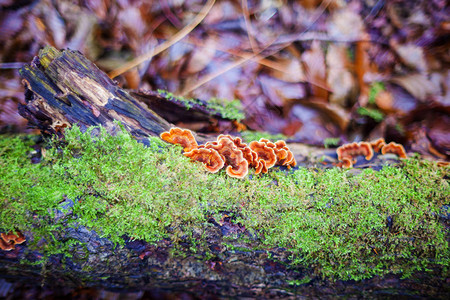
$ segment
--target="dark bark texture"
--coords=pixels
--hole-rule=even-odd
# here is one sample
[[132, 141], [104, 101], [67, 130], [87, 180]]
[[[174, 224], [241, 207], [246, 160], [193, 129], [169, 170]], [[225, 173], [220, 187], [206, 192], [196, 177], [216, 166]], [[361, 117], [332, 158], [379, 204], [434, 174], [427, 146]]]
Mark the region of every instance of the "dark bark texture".
[[77, 123], [82, 127], [101, 125], [112, 133], [115, 127], [113, 121], [118, 119], [130, 133], [138, 139], [143, 139], [151, 135], [158, 135], [169, 128], [170, 124], [143, 104], [132, 97], [123, 89], [117, 86], [105, 73], [101, 71], [90, 61], [77, 51], [66, 50], [60, 51], [50, 47], [46, 47], [41, 51], [39, 56], [35, 58], [31, 64], [23, 67], [20, 71], [26, 89], [25, 94], [26, 104], [19, 107], [19, 113], [29, 121], [30, 126], [40, 129], [44, 133], [61, 135], [65, 128]]
[[[398, 276], [389, 276], [357, 282], [330, 282], [322, 280], [314, 274], [314, 269], [290, 265], [291, 253], [281, 248], [266, 249], [259, 238], [251, 235], [242, 227], [229, 219], [220, 224], [211, 218], [207, 232], [200, 243], [204, 249], [192, 250], [198, 246], [180, 241], [176, 246], [166, 239], [155, 245], [150, 245], [143, 241], [132, 241], [126, 238], [125, 246], [118, 246], [85, 227], [70, 228], [63, 232], [55, 233], [55, 239], [63, 241], [74, 238], [83, 245], [75, 245], [70, 250], [72, 257], [53, 255], [43, 264], [36, 266], [21, 264], [21, 260], [37, 261], [43, 256], [27, 248], [27, 243], [19, 245], [12, 252], [0, 251], [0, 274], [6, 281], [25, 282], [34, 281], [45, 286], [73, 288], [102, 286], [106, 288], [137, 289], [161, 289], [173, 292], [186, 291], [200, 298], [230, 297], [293, 298], [300, 296], [313, 297], [340, 295], [350, 298], [365, 295], [382, 295], [431, 296], [437, 297], [450, 294], [448, 283], [440, 281], [431, 274], [418, 274], [407, 280], [400, 280]], [[48, 46], [31, 63], [20, 70], [26, 89], [25, 96], [26, 104], [20, 107], [20, 114], [29, 120], [30, 126], [40, 129], [43, 133], [63, 135], [64, 129], [76, 123], [83, 127], [102, 125], [113, 134], [116, 127], [113, 121], [118, 119], [132, 135], [141, 140], [169, 129], [170, 123], [118, 86], [105, 74], [79, 52], [67, 50], [61, 52]], [[147, 94], [160, 113], [166, 109], [160, 96]], [[30, 233], [24, 232], [28, 242], [34, 241]], [[303, 155], [304, 150], [296, 148], [296, 156]], [[245, 236], [248, 242], [243, 243], [240, 236]]]

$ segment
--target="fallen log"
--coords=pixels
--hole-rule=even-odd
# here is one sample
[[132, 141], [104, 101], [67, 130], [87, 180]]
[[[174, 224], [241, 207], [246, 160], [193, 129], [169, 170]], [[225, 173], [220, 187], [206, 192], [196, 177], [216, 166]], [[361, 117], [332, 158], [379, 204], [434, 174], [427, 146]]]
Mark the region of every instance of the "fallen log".
[[[400, 275], [390, 275], [385, 278], [375, 277], [365, 281], [341, 281], [337, 283], [321, 279], [314, 270], [314, 266], [292, 264], [292, 253], [287, 249], [268, 245], [258, 231], [249, 232], [244, 225], [229, 216], [230, 212], [224, 210], [221, 219], [206, 216], [200, 232], [192, 231], [192, 237], [177, 236], [177, 241], [163, 239], [154, 244], [124, 236], [124, 246], [118, 246], [88, 227], [82, 225], [69, 227], [50, 233], [56, 241], [79, 241], [68, 246], [70, 256], [52, 255], [43, 259], [38, 247], [28, 248], [28, 243], [18, 245], [10, 252], [0, 251], [0, 274], [10, 280], [28, 279], [39, 280], [43, 285], [50, 282], [54, 285], [74, 287], [84, 287], [101, 286], [109, 288], [187, 290], [195, 294], [227, 296], [262, 297], [294, 297], [299, 295], [315, 297], [338, 294], [354, 296], [365, 290], [413, 295], [419, 290], [418, 294], [440, 296], [442, 291], [448, 295], [449, 291], [439, 274], [419, 273], [413, 278], [400, 281]], [[59, 51], [46, 47], [32, 63], [21, 70], [26, 90], [25, 94], [26, 104], [20, 107], [20, 114], [28, 119], [31, 125], [45, 133], [63, 136], [64, 129], [76, 123], [82, 127], [101, 125], [111, 133], [117, 130], [113, 120], [119, 120], [127, 131], [140, 140], [167, 130], [171, 126], [168, 122], [117, 86], [93, 64], [76, 51]], [[52, 219], [44, 220], [53, 223], [79, 219], [73, 209], [78, 199], [62, 199]], [[23, 232], [29, 243], [33, 242], [44, 249], [47, 242], [34, 240], [31, 230]], [[23, 260], [34, 262], [40, 266], [16, 266]], [[280, 207], [285, 213], [296, 206]], [[278, 210], [272, 213], [277, 217]], [[204, 293], [205, 287], [210, 294]]]
[[45, 134], [57, 134], [61, 136], [64, 129], [76, 123], [81, 127], [101, 125], [111, 133], [115, 130], [114, 120], [120, 121], [125, 128], [137, 139], [143, 139], [152, 135], [157, 135], [171, 127], [168, 122], [133, 97], [126, 91], [118, 86], [104, 73], [78, 51], [66, 50], [60, 51], [51, 47], [46, 47], [40, 51], [39, 56], [35, 57], [31, 64], [23, 67], [20, 71], [25, 87], [25, 98], [26, 104], [19, 107], [19, 113], [28, 120], [31, 127], [40, 129]]

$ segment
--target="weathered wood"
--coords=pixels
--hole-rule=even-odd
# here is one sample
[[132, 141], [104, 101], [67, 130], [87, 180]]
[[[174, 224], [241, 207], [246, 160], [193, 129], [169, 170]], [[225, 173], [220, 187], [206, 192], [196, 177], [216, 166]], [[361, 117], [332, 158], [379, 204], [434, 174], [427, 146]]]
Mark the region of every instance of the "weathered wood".
[[[70, 249], [71, 257], [53, 255], [40, 267], [24, 265], [18, 268], [18, 262], [24, 259], [37, 262], [42, 254], [31, 250], [25, 245], [19, 245], [12, 252], [0, 252], [0, 278], [20, 278], [71, 287], [82, 286], [103, 286], [109, 288], [130, 288], [135, 289], [164, 288], [172, 290], [190, 290], [197, 294], [207, 288], [213, 295], [275, 298], [303, 296], [316, 297], [343, 294], [347, 296], [357, 296], [364, 290], [395, 293], [439, 296], [443, 289], [448, 294], [448, 287], [431, 274], [421, 274], [406, 280], [400, 280], [398, 275], [358, 282], [328, 282], [318, 278], [313, 269], [291, 264], [291, 253], [283, 248], [267, 248], [262, 239], [249, 233], [243, 226], [227, 219], [220, 223], [211, 218], [202, 235], [193, 232], [194, 238], [202, 241], [203, 249], [182, 240], [176, 245], [167, 240], [162, 240], [155, 245], [125, 238], [125, 247], [118, 247], [109, 240], [83, 226], [53, 233], [56, 239], [62, 241], [72, 239], [81, 242]], [[166, 131], [170, 126], [168, 122], [118, 86], [79, 52], [67, 50], [61, 52], [53, 48], [45, 48], [33, 62], [20, 70], [26, 89], [26, 104], [20, 107], [20, 114], [28, 119], [31, 125], [48, 134], [63, 134], [63, 129], [77, 123], [81, 126], [101, 125], [113, 134], [116, 127], [113, 120], [119, 120], [132, 135], [140, 139]], [[67, 212], [57, 211], [55, 218], [76, 218], [71, 209], [74, 201], [66, 199], [61, 205]], [[298, 162], [300, 157], [311, 157], [308, 150], [301, 145], [290, 145]], [[159, 96], [150, 94], [155, 106], [161, 105]], [[34, 239], [29, 232], [24, 232], [30, 242]], [[333, 154], [333, 149], [328, 152], [320, 152], [315, 155]], [[211, 254], [210, 258], [204, 255], [205, 248]], [[242, 241], [241, 236], [246, 236], [247, 243]]]
[[25, 94], [26, 105], [19, 106], [19, 112], [24, 118], [28, 119], [31, 127], [35, 127], [48, 134], [60, 134], [65, 128], [77, 123], [82, 127], [96, 125], [101, 125], [112, 133], [115, 127], [114, 120], [120, 121], [130, 133], [138, 139], [142, 139], [151, 135], [158, 135], [170, 127], [169, 123], [136, 99], [130, 96], [128, 92], [118, 86], [104, 73], [78, 51], [67, 50], [59, 51], [51, 47], [47, 47], [40, 51], [39, 56], [34, 59], [31, 64], [23, 67], [20, 71], [26, 89]]

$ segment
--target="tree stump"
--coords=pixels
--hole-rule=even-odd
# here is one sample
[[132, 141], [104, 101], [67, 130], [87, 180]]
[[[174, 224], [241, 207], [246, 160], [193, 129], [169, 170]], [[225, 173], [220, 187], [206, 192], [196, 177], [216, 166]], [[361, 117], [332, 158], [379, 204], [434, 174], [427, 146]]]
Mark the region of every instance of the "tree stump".
[[23, 67], [20, 71], [26, 89], [25, 94], [26, 104], [19, 107], [19, 113], [28, 120], [31, 127], [40, 129], [43, 133], [61, 135], [64, 129], [76, 123], [82, 128], [95, 125], [102, 125], [112, 134], [114, 130], [114, 120], [120, 121], [127, 130], [138, 139], [143, 139], [151, 135], [158, 135], [170, 127], [169, 123], [136, 99], [130, 96], [128, 92], [118, 86], [104, 73], [78, 51], [66, 50], [60, 51], [51, 47], [47, 47], [40, 51], [39, 56], [34, 59], [31, 64]]

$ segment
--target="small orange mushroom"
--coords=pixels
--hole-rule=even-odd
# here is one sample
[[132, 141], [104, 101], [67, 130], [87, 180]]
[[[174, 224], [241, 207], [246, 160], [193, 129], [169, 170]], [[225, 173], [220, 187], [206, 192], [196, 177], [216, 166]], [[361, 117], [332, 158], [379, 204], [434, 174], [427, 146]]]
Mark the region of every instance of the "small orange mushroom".
[[234, 138], [228, 135], [219, 135], [218, 139], [225, 136], [226, 137], [233, 141], [233, 142], [238, 149], [243, 152], [244, 159], [248, 160], [249, 167], [256, 167], [258, 164], [258, 157], [257, 153], [250, 148], [246, 143], [243, 143], [242, 139], [238, 137]]
[[380, 152], [380, 151], [385, 144], [386, 146], [385, 140], [384, 138], [380, 138], [376, 140], [370, 142], [370, 144], [372, 147], [374, 152]]
[[273, 148], [269, 147], [264, 140], [262, 141], [252, 141], [249, 145], [250, 148], [257, 153], [258, 157], [258, 160], [264, 160], [267, 168], [271, 168], [275, 165], [277, 161], [277, 157]]
[[1, 233], [0, 236], [0, 249], [7, 251], [11, 251], [11, 250], [15, 249], [15, 245], [24, 243], [26, 240], [23, 234], [17, 231], [15, 235], [11, 232], [7, 233], [9, 234]]
[[0, 241], [0, 249], [6, 251], [10, 251], [14, 249], [15, 249], [15, 244], [12, 242], [8, 243], [4, 241], [1, 238]]
[[336, 150], [338, 157], [339, 160], [342, 161], [344, 157], [351, 158], [355, 158], [353, 157], [361, 155], [365, 156], [365, 159], [368, 160], [372, 159], [373, 155], [374, 155], [373, 150], [369, 142], [362, 142], [358, 143], [354, 142], [354, 143], [345, 144], [337, 148]]
[[230, 177], [239, 178], [244, 178], [248, 173], [248, 162], [244, 159], [240, 160], [236, 160], [235, 163], [232, 164], [228, 166], [227, 165], [226, 172]]
[[241, 151], [242, 151], [244, 159], [247, 160], [248, 163], [250, 167], [255, 167], [259, 164], [258, 161], [258, 157], [257, 153], [247, 146], [246, 146], [242, 148], [237, 148]]
[[199, 149], [194, 149], [188, 152], [185, 152], [184, 155], [196, 161], [202, 162], [207, 171], [213, 173], [217, 172], [224, 167], [225, 161], [217, 151], [213, 149], [201, 148], [197, 148]]
[[226, 172], [229, 176], [237, 178], [244, 178], [248, 173], [248, 168], [253, 166], [256, 170], [254, 174], [267, 173], [269, 168], [277, 164], [289, 167], [297, 165], [293, 154], [286, 145], [285, 141], [278, 141], [274, 143], [266, 139], [260, 139], [260, 142], [255, 141], [248, 145], [243, 142], [241, 138], [222, 134], [218, 136], [216, 141], [207, 142], [203, 145], [198, 145], [190, 131], [177, 128], [173, 128], [168, 132], [162, 133], [161, 138], [166, 141], [176, 144], [181, 144], [184, 148], [184, 155], [194, 160], [202, 162], [207, 170], [214, 173], [218, 171], [224, 166], [226, 166]]
[[176, 127], [173, 128], [171, 128], [169, 132], [164, 132], [160, 134], [161, 139], [162, 139], [167, 142], [174, 144], [179, 144], [183, 147], [185, 152], [188, 152], [199, 147], [191, 131], [187, 129], [183, 129]]
[[390, 143], [383, 146], [381, 150], [381, 152], [383, 155], [387, 153], [390, 153], [395, 154], [401, 158], [407, 158], [406, 152], [403, 146], [394, 142], [390, 142]]
[[242, 151], [238, 149], [233, 140], [230, 136], [221, 135], [216, 142], [209, 142], [205, 144], [205, 148], [209, 149], [213, 149], [217, 151], [224, 159], [227, 166], [226, 172], [229, 176], [237, 178], [241, 178], [245, 177], [248, 173], [248, 161], [244, 157], [244, 155]]
[[356, 160], [352, 160], [352, 159], [348, 157], [344, 157], [340, 162], [336, 164], [337, 167], [342, 168], [352, 168], [354, 163], [356, 163]]
[[261, 173], [266, 174], [264, 173], [268, 173], [268, 169], [266, 165], [266, 161], [261, 159], [257, 161], [257, 165], [255, 167], [255, 175], [257, 175]]
[[296, 165], [296, 161], [293, 154], [287, 146], [285, 141], [281, 140], [275, 142], [277, 159], [277, 164], [282, 165], [288, 166], [288, 170], [290, 167], [295, 167]]
[[267, 139], [263, 138], [262, 137], [259, 141], [259, 142], [263, 142], [266, 143], [267, 146], [271, 148], [276, 148], [276, 147], [275, 143], [274, 143]]

